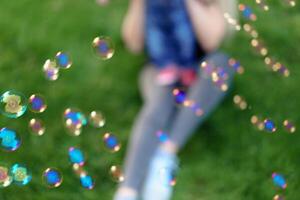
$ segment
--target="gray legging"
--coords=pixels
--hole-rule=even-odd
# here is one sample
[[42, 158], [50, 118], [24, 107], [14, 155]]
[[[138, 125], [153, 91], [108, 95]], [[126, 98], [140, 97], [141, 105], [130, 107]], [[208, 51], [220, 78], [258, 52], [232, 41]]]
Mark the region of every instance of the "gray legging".
[[[204, 114], [200, 117], [195, 115], [195, 114], [191, 109], [176, 106], [172, 92], [175, 86], [160, 86], [155, 83], [155, 79], [157, 72], [153, 66], [147, 66], [142, 72], [140, 78], [140, 86], [142, 95], [144, 99], [144, 105], [138, 115], [134, 124], [125, 163], [125, 180], [122, 184], [122, 186], [139, 190], [147, 170], [153, 154], [159, 145], [159, 141], [155, 133], [159, 130], [165, 130], [167, 129], [170, 135], [170, 140], [181, 148], [191, 136], [195, 130], [222, 100], [226, 93], [225, 93], [215, 86], [211, 79], [200, 70], [196, 82], [188, 89], [187, 98], [193, 100], [204, 110]], [[231, 81], [234, 73], [234, 70], [228, 66], [228, 58], [223, 54], [217, 52], [206, 57], [205, 60], [213, 63], [217, 66], [223, 67], [229, 76], [229, 82]]]

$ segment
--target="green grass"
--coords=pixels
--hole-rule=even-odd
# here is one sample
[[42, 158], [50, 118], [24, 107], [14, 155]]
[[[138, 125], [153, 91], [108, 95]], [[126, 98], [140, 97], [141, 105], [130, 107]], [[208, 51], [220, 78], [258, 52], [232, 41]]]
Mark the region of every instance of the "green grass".
[[[48, 200], [111, 199], [116, 186], [108, 177], [108, 170], [111, 164], [121, 164], [133, 120], [142, 104], [137, 85], [137, 77], [144, 60], [144, 56], [133, 56], [124, 49], [119, 33], [122, 20], [126, 10], [126, 1], [116, 0], [108, 7], [98, 7], [93, 0], [45, 0], [41, 1], [31, 0], [14, 1], [2, 0], [0, 7], [0, 92], [13, 89], [23, 92], [27, 97], [33, 93], [41, 93], [48, 99], [48, 110], [40, 115], [27, 112], [25, 116], [15, 120], [0, 116], [0, 125], [16, 129], [22, 137], [23, 143], [20, 149], [11, 153], [0, 151], [0, 162], [8, 164], [19, 163], [26, 164], [33, 174], [33, 181], [26, 187], [11, 186], [0, 190], [0, 200]], [[242, 62], [246, 70], [246, 74], [236, 77], [233, 90], [225, 101], [201, 128], [180, 154], [181, 164], [174, 200], [261, 200], [272, 199], [275, 194], [279, 192], [273, 185], [270, 176], [274, 170], [286, 175], [288, 187], [285, 193], [288, 200], [297, 200], [300, 196], [300, 158], [299, 132], [293, 135], [285, 133], [280, 125], [284, 119], [288, 118], [300, 124], [299, 112], [300, 92], [299, 94], [300, 74], [299, 66], [300, 17], [299, 6], [290, 10], [279, 3], [273, 3], [269, 12], [265, 13], [257, 8], [258, 21], [254, 23], [269, 48], [269, 52], [290, 68], [291, 74], [290, 78], [283, 78], [267, 70], [261, 58], [250, 50], [249, 37], [242, 33], [238, 33], [235, 39], [224, 48], [228, 53]], [[105, 128], [97, 130], [87, 127], [79, 138], [68, 136], [63, 128], [61, 116], [65, 107], [77, 107], [86, 112], [96, 109], [102, 110], [108, 120]], [[78, 180], [72, 172], [67, 156], [67, 149], [71, 144], [82, 148], [87, 158], [87, 169], [96, 179], [97, 184], [94, 190], [88, 191], [81, 188]], [[69, 70], [63, 71], [59, 80], [52, 82], [46, 81], [41, 70], [44, 61], [60, 50], [69, 52], [72, 56], [75, 65]], [[112, 59], [104, 62], [94, 57], [91, 48], [91, 42], [97, 35], [107, 35], [112, 37], [116, 46], [116, 54]], [[50, 190], [42, 185], [41, 176], [43, 170], [51, 166], [61, 169], [64, 175], [64, 182], [60, 188]], [[264, 117], [271, 117], [278, 125], [278, 131], [274, 134], [256, 131], [251, 125], [249, 119], [252, 114], [258, 114]], [[114, 154], [107, 153], [101, 144], [101, 135], [106, 131], [112, 131], [121, 138], [123, 145], [121, 152]], [[27, 124], [31, 117], [41, 117], [47, 125], [47, 133], [39, 138], [28, 133]], [[232, 105], [232, 96], [237, 93], [243, 95], [251, 106], [252, 110], [240, 111]]]

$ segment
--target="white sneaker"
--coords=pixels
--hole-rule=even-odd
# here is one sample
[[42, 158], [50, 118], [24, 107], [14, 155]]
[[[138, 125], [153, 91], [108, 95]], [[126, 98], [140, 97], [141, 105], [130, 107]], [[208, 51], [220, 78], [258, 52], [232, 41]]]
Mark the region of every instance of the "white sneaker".
[[158, 149], [150, 163], [148, 173], [145, 180], [144, 187], [142, 191], [142, 200], [170, 200], [172, 195], [173, 189], [174, 184], [175, 186], [176, 180], [176, 172], [178, 168], [178, 161], [176, 155]]

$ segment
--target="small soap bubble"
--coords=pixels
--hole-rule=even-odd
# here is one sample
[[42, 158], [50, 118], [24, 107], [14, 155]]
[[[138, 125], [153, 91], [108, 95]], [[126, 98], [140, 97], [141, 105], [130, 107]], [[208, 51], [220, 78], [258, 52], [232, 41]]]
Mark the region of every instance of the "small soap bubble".
[[92, 111], [89, 116], [89, 120], [90, 124], [96, 128], [100, 128], [104, 126], [106, 121], [104, 115], [103, 116], [102, 112], [98, 111]]
[[67, 69], [71, 67], [72, 66], [72, 62], [69, 55], [63, 52], [58, 52], [55, 57], [57, 66], [58, 66], [63, 69]]
[[274, 59], [275, 58], [265, 57], [264, 61], [268, 68], [269, 68], [273, 71], [276, 72], [285, 77], [289, 77], [290, 73], [289, 69], [279, 62]]
[[29, 123], [29, 131], [35, 135], [40, 136], [42, 136], [45, 132], [46, 129], [42, 120], [34, 118], [30, 120]]
[[85, 116], [79, 109], [73, 108], [68, 108], [64, 111], [63, 116], [64, 124], [67, 130], [70, 134], [74, 136], [79, 136], [81, 133], [83, 125], [84, 127], [87, 123], [87, 120]]
[[165, 142], [169, 141], [169, 135], [165, 132], [160, 130], [156, 132], [156, 135], [161, 143], [165, 143]]
[[82, 166], [86, 163], [85, 162], [84, 156], [81, 150], [77, 148], [73, 147], [70, 147], [69, 150], [69, 159], [72, 164], [77, 164], [81, 166]]
[[92, 177], [86, 174], [84, 174], [80, 176], [80, 180], [82, 187], [86, 189], [91, 190], [94, 188], [95, 184], [95, 183]]
[[252, 39], [251, 41], [251, 45], [257, 53], [264, 57], [268, 55], [268, 51], [266, 47], [263, 42], [263, 41], [256, 39]]
[[10, 186], [13, 180], [12, 176], [11, 176], [9, 168], [7, 166], [0, 164], [0, 188], [2, 188]]
[[113, 165], [112, 167], [111, 165], [110, 172], [111, 177], [113, 180], [114, 181], [118, 183], [123, 182], [125, 178], [124, 179], [124, 175], [121, 167], [119, 166]]
[[270, 119], [265, 119], [264, 122], [264, 129], [269, 132], [275, 132], [276, 131], [276, 127], [274, 122]]
[[235, 60], [234, 58], [230, 58], [228, 61], [229, 66], [233, 68], [237, 73], [242, 74], [244, 73], [244, 69], [242, 65], [241, 65], [239, 61]]
[[161, 170], [160, 168], [159, 174], [160, 180], [164, 186], [172, 186], [172, 187], [176, 185], [177, 181], [176, 182], [177, 172], [177, 167], [176, 169], [170, 168], [162, 168]]
[[279, 196], [278, 194], [274, 196], [273, 199], [274, 200], [285, 200], [284, 196], [280, 195]]
[[248, 105], [246, 101], [243, 97], [239, 95], [235, 95], [233, 99], [233, 101], [236, 106], [237, 107], [242, 110], [243, 110], [247, 109]]
[[249, 24], [245, 24], [244, 23], [243, 28], [247, 34], [248, 33], [251, 37], [255, 38], [258, 38], [258, 32], [255, 30], [257, 29], [255, 29]]
[[21, 116], [26, 112], [27, 108], [27, 102], [25, 97], [22, 93], [15, 91], [11, 90], [3, 93], [0, 97], [0, 112], [5, 116], [9, 118], [17, 118]]
[[274, 185], [280, 187], [282, 189], [286, 189], [287, 185], [287, 184], [283, 176], [282, 175], [275, 172], [272, 174], [272, 177]]
[[121, 146], [121, 145], [118, 140], [117, 137], [110, 133], [105, 133], [103, 137], [103, 141], [105, 145], [105, 146], [108, 150], [112, 152], [116, 152], [120, 150]]
[[114, 45], [110, 37], [102, 36], [98, 37], [96, 37], [93, 41], [92, 45], [94, 50], [95, 54], [103, 60], [107, 60], [111, 58], [114, 54], [115, 50], [114, 49]]
[[31, 181], [32, 177], [31, 173], [25, 166], [18, 164], [14, 164], [11, 168], [10, 172], [11, 172], [13, 179], [13, 183], [20, 186], [25, 185], [26, 185]]
[[46, 101], [43, 96], [42, 96], [38, 94], [34, 94], [30, 96], [29, 101], [29, 108], [32, 112], [37, 113], [41, 113], [45, 111], [47, 107]]
[[186, 101], [187, 97], [185, 96], [187, 96], [185, 91], [177, 88], [176, 87], [173, 91], [173, 94], [175, 98], [175, 102], [178, 104], [182, 104]]
[[256, 2], [264, 11], [268, 11], [269, 9], [269, 7], [265, 1], [266, 0], [256, 0]]
[[17, 150], [20, 146], [21, 144], [21, 140], [20, 138], [14, 130], [6, 128], [2, 128], [0, 131], [0, 136], [1, 148], [4, 150], [9, 151], [13, 151]]
[[292, 133], [294, 133], [296, 130], [296, 126], [289, 120], [284, 120], [283, 125], [287, 132]]
[[282, 0], [284, 4], [290, 6], [291, 7], [295, 7], [296, 5], [296, 1], [294, 0]]
[[61, 173], [56, 169], [52, 168], [47, 168], [44, 172], [42, 177], [43, 181], [47, 186], [51, 188], [55, 188], [59, 187], [62, 183], [63, 181], [63, 177]]
[[257, 129], [261, 131], [264, 130], [264, 124], [263, 120], [259, 117], [255, 115], [254, 114], [251, 118], [251, 122]]
[[59, 75], [59, 68], [57, 66], [55, 61], [51, 61], [49, 58], [48, 60], [46, 60], [43, 66], [43, 71], [47, 80], [54, 81], [58, 79]]
[[255, 14], [254, 14], [252, 9], [248, 6], [243, 4], [239, 4], [239, 9], [242, 13], [243, 17], [244, 17], [249, 20], [254, 21], [256, 21], [257, 18]]

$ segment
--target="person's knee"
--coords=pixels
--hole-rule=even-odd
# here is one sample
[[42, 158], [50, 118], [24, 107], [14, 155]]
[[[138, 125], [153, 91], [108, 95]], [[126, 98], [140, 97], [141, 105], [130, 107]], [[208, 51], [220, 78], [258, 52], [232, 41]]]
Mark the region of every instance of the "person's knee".
[[161, 126], [163, 126], [168, 118], [170, 112], [168, 111], [170, 110], [169, 107], [160, 106], [148, 104], [148, 105], [145, 106], [144, 115], [144, 119], [146, 123], [150, 126], [164, 128]]

